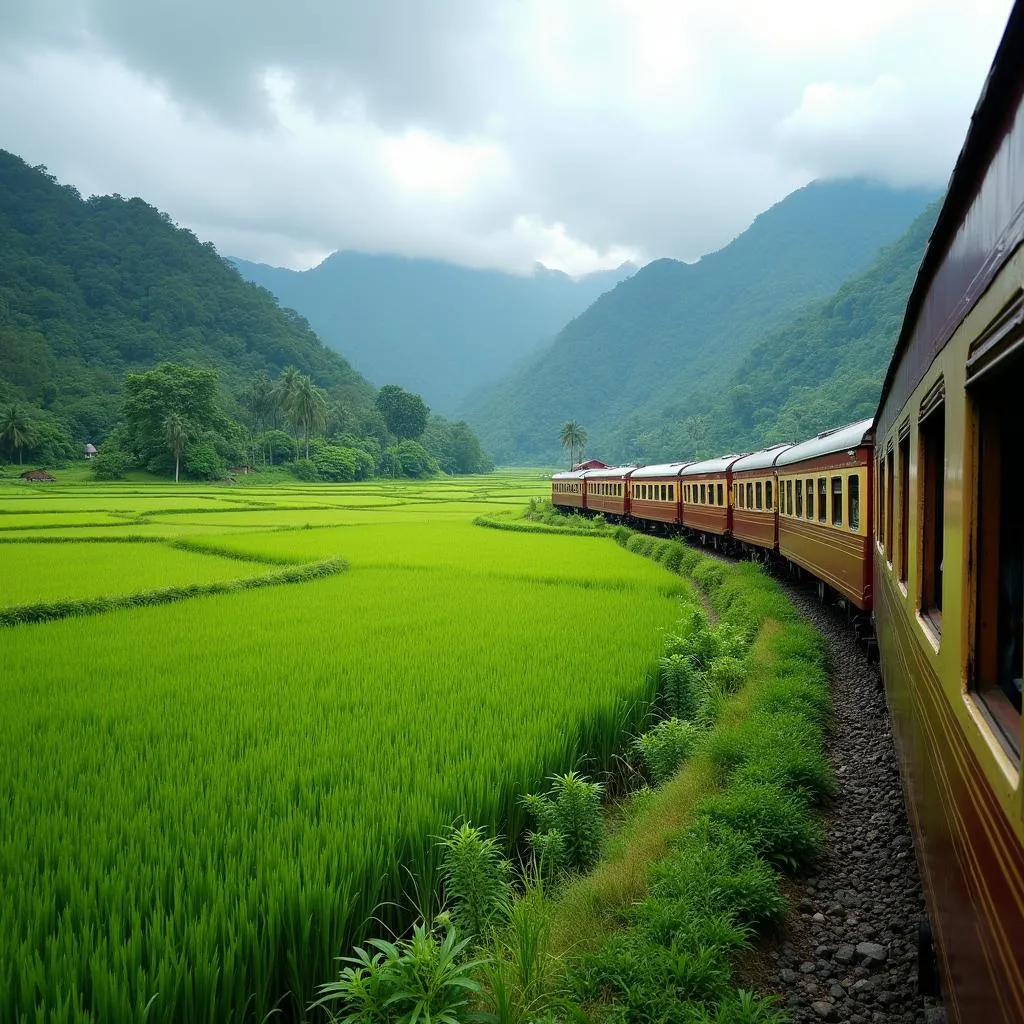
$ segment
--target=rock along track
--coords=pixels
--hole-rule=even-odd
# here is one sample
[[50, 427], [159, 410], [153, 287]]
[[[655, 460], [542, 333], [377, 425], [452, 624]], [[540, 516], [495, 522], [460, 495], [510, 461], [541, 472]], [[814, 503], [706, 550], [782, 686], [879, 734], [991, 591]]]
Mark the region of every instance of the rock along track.
[[758, 980], [780, 996], [780, 1004], [795, 1023], [829, 1021], [930, 1024], [945, 1019], [938, 1004], [925, 1003], [917, 993], [918, 927], [926, 911], [902, 791], [888, 713], [877, 667], [868, 663], [841, 615], [820, 605], [805, 588], [783, 583], [784, 590], [799, 612], [821, 631], [828, 648], [834, 716], [828, 751], [838, 784], [836, 794], [825, 809], [828, 836], [826, 847], [812, 874], [796, 880], [792, 892], [793, 910], [788, 927], [775, 947], [764, 953]]

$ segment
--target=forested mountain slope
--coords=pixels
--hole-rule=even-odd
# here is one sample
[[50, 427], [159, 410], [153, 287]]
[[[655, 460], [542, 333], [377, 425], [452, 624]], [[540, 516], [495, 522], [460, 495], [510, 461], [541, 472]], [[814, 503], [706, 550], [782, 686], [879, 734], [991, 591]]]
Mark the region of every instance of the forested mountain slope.
[[108, 195], [83, 200], [75, 189], [61, 185], [41, 168], [31, 168], [19, 158], [0, 149], [0, 402], [25, 402], [39, 419], [61, 419], [77, 442], [99, 441], [118, 418], [123, 374], [167, 360], [217, 369], [229, 390], [236, 390], [254, 373], [294, 365], [352, 407], [369, 407], [374, 390], [341, 356], [324, 346], [301, 316], [280, 308], [270, 293], [247, 282], [212, 248], [141, 200]]
[[637, 422], [626, 422], [611, 435], [610, 447], [637, 461], [712, 455], [727, 451], [752, 450], [779, 442], [800, 440], [837, 426], [871, 416], [875, 411], [884, 374], [902, 323], [905, 306], [940, 205], [938, 201], [927, 207], [899, 240], [882, 250], [867, 270], [849, 279], [826, 302], [814, 303], [754, 346], [732, 373], [725, 387], [694, 399], [684, 419], [667, 419], [654, 430], [637, 429]]
[[691, 265], [669, 260], [655, 261], [602, 297], [568, 325], [538, 357], [494, 388], [479, 393], [464, 411], [498, 462], [550, 462], [559, 457], [559, 424], [577, 419], [589, 432], [588, 451], [607, 459], [623, 459], [666, 438], [665, 424], [680, 423], [710, 404], [753, 348], [813, 301], [828, 296], [846, 279], [866, 266], [882, 246], [900, 237], [935, 194], [920, 189], [899, 190], [863, 180], [816, 182], [798, 190], [755, 219], [752, 225], [729, 245]]
[[382, 254], [338, 251], [314, 268], [301, 272], [234, 260], [244, 277], [271, 290], [283, 304], [301, 312], [326, 343], [345, 353], [359, 371], [378, 384], [398, 378], [441, 412], [452, 412], [476, 387], [495, 381], [550, 338], [602, 294], [636, 269], [631, 265], [575, 280], [564, 274], [538, 266], [530, 277], [469, 268], [437, 261]]

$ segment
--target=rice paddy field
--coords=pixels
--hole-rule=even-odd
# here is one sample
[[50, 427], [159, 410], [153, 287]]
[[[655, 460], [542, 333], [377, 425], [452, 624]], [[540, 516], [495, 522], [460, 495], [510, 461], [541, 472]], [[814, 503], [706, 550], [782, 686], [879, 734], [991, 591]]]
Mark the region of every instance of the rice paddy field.
[[606, 540], [488, 530], [472, 524], [476, 514], [520, 509], [530, 496], [547, 494], [546, 476], [527, 473], [454, 481], [234, 488], [154, 485], [0, 485], [0, 610], [86, 598], [121, 598], [163, 588], [248, 579], [281, 567], [345, 559], [347, 570], [328, 576], [36, 622], [0, 626], [0, 794], [0, 1021], [210, 1021], [303, 1020], [316, 985], [335, 974], [334, 959], [383, 922], [398, 925], [420, 889], [432, 887], [436, 837], [450, 822], [466, 818], [513, 837], [524, 825], [518, 798], [553, 772], [583, 763], [599, 771], [646, 714], [664, 629], [674, 623], [684, 581]]

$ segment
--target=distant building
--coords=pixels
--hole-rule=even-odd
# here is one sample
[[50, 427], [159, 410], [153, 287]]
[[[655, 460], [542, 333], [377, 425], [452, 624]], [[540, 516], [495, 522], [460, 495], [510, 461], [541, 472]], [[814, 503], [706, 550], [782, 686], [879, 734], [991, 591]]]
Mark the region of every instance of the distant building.
[[594, 469], [604, 469], [609, 468], [606, 464], [599, 460], [595, 459], [591, 459], [584, 462], [579, 463], [573, 466], [573, 471], [578, 471]]
[[97, 449], [92, 443], [86, 443], [84, 449], [85, 459], [91, 459], [99, 453]]
[[20, 478], [30, 482], [55, 482], [55, 478], [43, 469], [35, 469], [26, 471], [20, 474]]

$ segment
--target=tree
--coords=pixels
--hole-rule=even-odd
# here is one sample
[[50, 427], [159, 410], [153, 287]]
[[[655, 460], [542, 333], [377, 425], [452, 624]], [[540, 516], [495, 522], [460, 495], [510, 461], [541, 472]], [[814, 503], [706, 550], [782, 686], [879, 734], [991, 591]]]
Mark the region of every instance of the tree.
[[21, 407], [17, 405], [11, 405], [6, 409], [0, 422], [0, 436], [7, 445], [12, 454], [17, 449], [19, 464], [23, 464], [23, 448], [33, 445], [36, 435], [35, 430]]
[[164, 419], [163, 426], [165, 439], [173, 455], [175, 462], [175, 483], [179, 482], [179, 473], [181, 456], [188, 441], [188, 429], [184, 420], [178, 412], [171, 412]]
[[315, 385], [308, 376], [300, 375], [296, 381], [292, 401], [292, 413], [296, 421], [303, 429], [305, 445], [305, 457], [309, 459], [309, 440], [311, 432], [322, 427], [326, 421], [327, 401], [324, 392]]
[[220, 391], [216, 370], [199, 369], [171, 363], [162, 363], [153, 369], [139, 374], [129, 374], [125, 377], [123, 415], [135, 451], [143, 467], [158, 471], [167, 471], [169, 446], [166, 423], [169, 416], [176, 415], [188, 428], [189, 434], [226, 433], [231, 426], [220, 408]]
[[570, 470], [575, 462], [575, 454], [578, 448], [581, 456], [587, 441], [587, 433], [574, 419], [563, 424], [560, 434], [560, 442], [563, 448], [568, 448], [570, 452]]
[[430, 410], [419, 395], [408, 392], [396, 385], [386, 385], [381, 388], [376, 397], [375, 404], [385, 421], [389, 430], [400, 440], [416, 440], [423, 434]]

